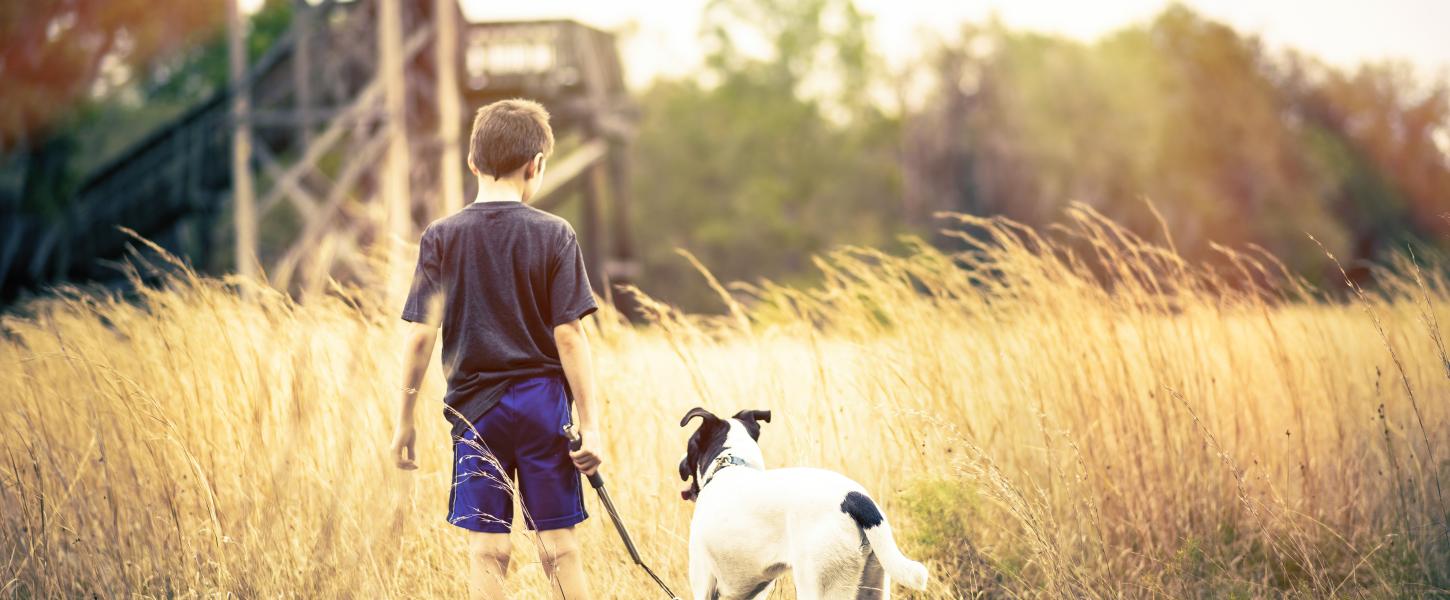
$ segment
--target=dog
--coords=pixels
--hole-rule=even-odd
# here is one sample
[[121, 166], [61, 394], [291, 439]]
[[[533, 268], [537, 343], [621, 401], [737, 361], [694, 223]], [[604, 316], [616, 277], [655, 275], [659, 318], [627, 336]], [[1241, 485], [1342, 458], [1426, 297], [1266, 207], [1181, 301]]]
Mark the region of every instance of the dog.
[[889, 599], [891, 580], [917, 590], [925, 589], [929, 575], [925, 566], [902, 555], [884, 516], [860, 484], [836, 472], [811, 468], [767, 469], [758, 441], [762, 424], [772, 420], [769, 410], [745, 410], [725, 420], [698, 406], [683, 416], [681, 428], [700, 418], [700, 426], [691, 436], [678, 474], [690, 484], [681, 497], [696, 502], [689, 538], [689, 576], [694, 600], [748, 600], [768, 597], [780, 575], [792, 570], [798, 599]]

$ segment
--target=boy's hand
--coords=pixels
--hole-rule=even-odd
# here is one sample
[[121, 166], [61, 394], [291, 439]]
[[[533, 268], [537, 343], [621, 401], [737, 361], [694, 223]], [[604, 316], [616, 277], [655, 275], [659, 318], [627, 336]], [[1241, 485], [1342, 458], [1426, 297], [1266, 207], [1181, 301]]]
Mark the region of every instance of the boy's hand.
[[416, 457], [414, 448], [416, 437], [415, 429], [412, 424], [400, 424], [396, 430], [390, 454], [397, 467], [404, 470], [414, 470], [418, 468], [415, 462]]
[[570, 452], [570, 457], [576, 468], [587, 476], [593, 475], [603, 462], [601, 437], [597, 430], [585, 430], [581, 432], [582, 444], [579, 450]]

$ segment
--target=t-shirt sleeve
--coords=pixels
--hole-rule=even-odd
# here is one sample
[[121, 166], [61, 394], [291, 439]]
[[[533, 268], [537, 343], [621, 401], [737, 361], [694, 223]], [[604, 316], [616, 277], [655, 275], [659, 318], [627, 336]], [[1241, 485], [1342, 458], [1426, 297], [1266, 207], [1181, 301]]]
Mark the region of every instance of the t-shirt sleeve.
[[596, 311], [597, 307], [588, 279], [583, 256], [575, 235], [570, 231], [557, 256], [549, 284], [549, 293], [551, 317], [551, 326], [555, 327], [584, 317]]
[[438, 298], [441, 289], [439, 267], [440, 269], [440, 256], [436, 238], [431, 229], [426, 229], [420, 241], [418, 261], [407, 298], [401, 315], [404, 320], [419, 323], [428, 323], [430, 308], [437, 310], [442, 308], [433, 308], [433, 304]]

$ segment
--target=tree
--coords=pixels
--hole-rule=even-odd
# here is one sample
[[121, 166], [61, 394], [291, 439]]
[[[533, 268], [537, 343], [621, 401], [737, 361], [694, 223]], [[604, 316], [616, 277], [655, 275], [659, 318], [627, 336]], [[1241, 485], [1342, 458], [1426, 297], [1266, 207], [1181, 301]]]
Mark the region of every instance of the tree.
[[1291, 56], [1280, 70], [1281, 84], [1307, 133], [1306, 144], [1323, 176], [1323, 192], [1353, 232], [1356, 256], [1371, 257], [1403, 250], [1407, 243], [1446, 242], [1450, 235], [1450, 224], [1444, 217], [1450, 209], [1450, 159], [1435, 139], [1437, 132], [1450, 131], [1450, 92], [1442, 80], [1427, 86], [1417, 82], [1406, 65], [1390, 63], [1364, 65], [1350, 73], [1325, 66], [1309, 57]]
[[1447, 126], [1444, 86], [1422, 95], [1402, 70], [1368, 67], [1351, 77], [1329, 68], [1270, 55], [1257, 40], [1175, 5], [1145, 25], [1129, 27], [1090, 44], [1007, 30], [998, 23], [965, 30], [960, 40], [944, 44], [934, 62], [935, 89], [925, 108], [907, 119], [904, 168], [913, 220], [924, 223], [935, 210], [957, 210], [987, 215], [1002, 214], [1038, 227], [1057, 221], [1068, 202], [1083, 201], [1149, 239], [1161, 239], [1165, 224], [1181, 252], [1198, 261], [1218, 258], [1210, 242], [1236, 247], [1261, 245], [1299, 271], [1321, 279], [1338, 276], [1311, 234], [1339, 257], [1371, 258], [1416, 232], [1444, 231], [1446, 160], [1433, 135]]
[[44, 135], [46, 128], [87, 98], [104, 94], [108, 89], [127, 82], [132, 72], [142, 68], [157, 56], [187, 48], [215, 32], [223, 20], [220, 2], [157, 2], [137, 0], [36, 0], [0, 5], [0, 79], [6, 80], [7, 92], [0, 97], [0, 152], [8, 152], [23, 143]]
[[[802, 278], [813, 270], [809, 257], [843, 243], [887, 245], [901, 226], [896, 154], [897, 124], [869, 103], [848, 94], [813, 98], [805, 86], [821, 76], [859, 91], [871, 74], [869, 52], [864, 40], [865, 18], [846, 1], [715, 0], [706, 10], [705, 36], [712, 51], [707, 58], [709, 86], [697, 80], [657, 82], [642, 98], [644, 118], [634, 152], [637, 231], [655, 234], [641, 241], [645, 290], [693, 310], [719, 309], [718, 301], [674, 248], [691, 250], [723, 279]], [[762, 36], [776, 52], [770, 56], [753, 56], [741, 50], [740, 36]]]
[[[0, 164], [0, 181], [14, 180], [13, 186], [0, 185], [0, 208], [49, 218], [63, 212], [84, 176], [142, 137], [225, 86], [227, 76], [222, 4], [218, 2], [141, 2], [135, 1], [46, 0], [0, 7], [0, 76], [9, 86], [0, 97], [0, 155], [10, 164]], [[274, 43], [289, 27], [291, 1], [269, 0], [251, 20], [248, 41], [249, 53], [254, 59]]]

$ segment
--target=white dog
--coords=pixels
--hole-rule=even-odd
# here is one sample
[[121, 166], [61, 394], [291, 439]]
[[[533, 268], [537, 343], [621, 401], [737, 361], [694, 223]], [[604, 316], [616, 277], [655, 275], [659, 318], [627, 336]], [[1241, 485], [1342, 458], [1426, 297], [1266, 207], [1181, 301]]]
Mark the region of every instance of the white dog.
[[770, 411], [742, 411], [730, 419], [721, 419], [702, 408], [694, 408], [681, 421], [682, 428], [697, 416], [703, 422], [689, 440], [687, 452], [679, 467], [681, 479], [693, 482], [681, 496], [697, 502], [690, 529], [689, 574], [695, 600], [746, 600], [766, 597], [784, 571], [793, 570], [797, 597], [803, 600], [889, 599], [891, 578], [914, 590], [926, 588], [928, 569], [900, 553], [884, 516], [860, 484], [840, 474], [822, 469], [802, 468], [767, 469], [758, 444], [761, 422], [770, 422]]

